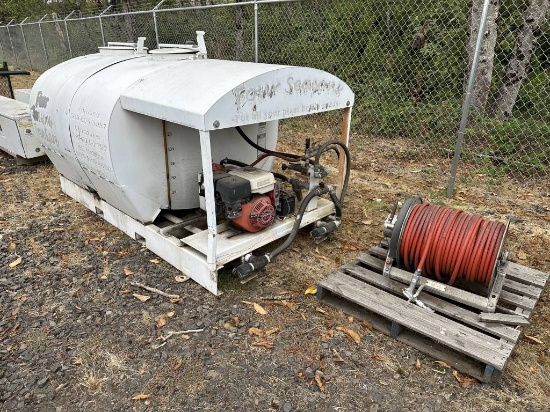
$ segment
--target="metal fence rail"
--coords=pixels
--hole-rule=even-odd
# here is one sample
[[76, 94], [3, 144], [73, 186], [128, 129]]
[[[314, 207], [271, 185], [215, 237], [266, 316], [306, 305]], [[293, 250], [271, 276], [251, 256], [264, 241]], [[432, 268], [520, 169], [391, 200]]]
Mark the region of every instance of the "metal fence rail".
[[[457, 184], [467, 185], [472, 176], [484, 176], [492, 188], [504, 179], [512, 178], [519, 184], [547, 188], [550, 172], [550, 46], [549, 1], [473, 0], [470, 4], [461, 0], [435, 0], [431, 2], [376, 0], [257, 0], [229, 3], [225, 1], [187, 1], [163, 0], [146, 10], [130, 10], [123, 12], [110, 7], [94, 15], [83, 16], [74, 12], [67, 16], [48, 15], [34, 21], [10, 22], [0, 26], [0, 57], [12, 65], [42, 71], [70, 58], [96, 52], [98, 46], [111, 41], [135, 41], [138, 36], [147, 36], [146, 46], [153, 49], [160, 43], [180, 43], [194, 39], [196, 30], [205, 30], [209, 56], [215, 58], [317, 67], [335, 74], [347, 82], [357, 94], [353, 125], [355, 133], [370, 139], [388, 139], [397, 142], [395, 150], [384, 155], [393, 160], [407, 162], [425, 158], [436, 164], [438, 178], [452, 194], [456, 169], [451, 169], [452, 159], [461, 156]], [[469, 95], [466, 87], [476, 49], [479, 56], [479, 66]], [[464, 141], [464, 145], [457, 145], [457, 136]], [[316, 122], [331, 122], [317, 118]]]

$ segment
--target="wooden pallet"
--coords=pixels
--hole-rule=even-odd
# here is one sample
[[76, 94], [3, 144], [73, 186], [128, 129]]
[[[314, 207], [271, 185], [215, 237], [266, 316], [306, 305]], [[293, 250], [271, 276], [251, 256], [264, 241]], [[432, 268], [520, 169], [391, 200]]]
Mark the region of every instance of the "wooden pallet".
[[[356, 261], [345, 265], [331, 274], [319, 284], [317, 295], [319, 300], [373, 324], [374, 328], [437, 359], [444, 361], [462, 372], [485, 382], [491, 382], [499, 379], [521, 334], [521, 326], [480, 321], [480, 311], [425, 291], [421, 293], [420, 299], [433, 309], [433, 313], [407, 301], [402, 292], [406, 285], [382, 275], [387, 250], [381, 245], [361, 254]], [[529, 319], [548, 279], [549, 275], [508, 261], [505, 268], [506, 280], [497, 307], [497, 313], [509, 314], [515, 313]]]

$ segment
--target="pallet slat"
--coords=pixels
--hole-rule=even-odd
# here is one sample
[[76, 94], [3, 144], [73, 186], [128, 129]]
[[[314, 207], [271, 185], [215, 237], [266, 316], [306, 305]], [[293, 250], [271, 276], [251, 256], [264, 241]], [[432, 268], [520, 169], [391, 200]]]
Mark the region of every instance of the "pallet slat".
[[426, 310], [405, 301], [358, 280], [338, 271], [332, 274], [322, 282], [321, 286], [347, 299], [364, 307], [373, 312], [381, 315], [457, 351], [468, 355], [499, 370], [503, 369], [513, 348], [511, 344], [490, 337], [435, 313], [428, 316]]
[[[437, 313], [431, 313], [407, 301], [401, 293], [413, 274], [392, 267], [392, 278], [382, 276], [387, 250], [383, 244], [359, 255], [356, 261], [345, 265], [331, 274], [319, 284], [318, 298], [323, 302], [344, 310], [358, 318], [371, 322], [376, 329], [435, 358], [443, 360], [459, 370], [485, 382], [493, 382], [499, 378], [521, 334], [521, 327], [526, 324], [540, 296], [548, 278], [547, 274], [508, 261], [501, 269], [506, 275], [505, 285], [500, 295], [496, 313], [480, 315], [480, 309], [475, 309], [476, 304], [461, 302], [461, 289], [440, 285], [433, 285], [431, 291], [426, 287], [419, 298]], [[438, 288], [450, 290], [444, 298], [438, 296]], [[472, 292], [482, 299], [483, 291]], [[488, 315], [486, 322], [482, 315]]]
[[[460, 321], [476, 328], [512, 342], [517, 342], [520, 336], [520, 332], [516, 329], [510, 327], [497, 324], [490, 324], [480, 321], [478, 313], [463, 308], [429, 294], [423, 294], [420, 299], [437, 312], [446, 315], [451, 316]], [[358, 266], [350, 264], [343, 267], [342, 270], [383, 289], [401, 296], [404, 285], [398, 282]]]

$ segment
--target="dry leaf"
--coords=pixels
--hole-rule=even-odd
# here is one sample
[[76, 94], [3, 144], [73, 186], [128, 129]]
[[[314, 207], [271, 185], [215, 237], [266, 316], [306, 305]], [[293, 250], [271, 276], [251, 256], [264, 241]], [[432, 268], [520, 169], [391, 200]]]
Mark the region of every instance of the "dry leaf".
[[361, 325], [368, 328], [369, 329], [373, 329], [373, 325], [369, 322], [364, 320], [360, 322], [360, 326]]
[[349, 323], [353, 323], [354, 321], [354, 320], [353, 316], [348, 316], [347, 320], [348, 320]]
[[519, 251], [518, 255], [518, 259], [522, 260], [526, 260], [527, 258], [527, 254], [525, 252], [521, 251]]
[[318, 386], [320, 391], [323, 392], [324, 390], [325, 389], [321, 380], [321, 377], [319, 375], [315, 375], [315, 382], [316, 382]]
[[461, 377], [457, 370], [453, 370], [453, 375], [459, 383], [461, 387], [466, 388], [471, 386], [472, 385], [477, 382], [477, 380], [467, 375], [462, 375]]
[[125, 267], [124, 270], [124, 274], [127, 276], [129, 276], [135, 273], [129, 269]]
[[328, 258], [326, 256], [322, 255], [315, 254], [313, 255], [320, 259], [327, 261], [328, 261]]
[[160, 263], [160, 260], [156, 258], [155, 259], [151, 259], [150, 262], [156, 264]]
[[305, 294], [310, 294], [315, 295], [317, 292], [317, 286], [315, 285], [308, 287], [304, 293]]
[[256, 303], [254, 303], [253, 306], [256, 312], [261, 315], [266, 315], [267, 313], [267, 311], [260, 305]]
[[306, 321], [307, 321], [307, 319], [306, 315], [302, 312], [300, 314], [303, 320]]
[[104, 275], [100, 276], [100, 280], [106, 280], [108, 279], [108, 275], [106, 274], [102, 274]]
[[383, 357], [382, 356], [378, 354], [373, 352], [370, 356], [371, 358], [376, 360], [378, 361], [382, 361], [383, 359]]
[[186, 340], [190, 339], [190, 335], [184, 334], [182, 334], [181, 337], [182, 339]]
[[528, 335], [524, 335], [524, 339], [525, 339], [533, 343], [539, 344], [543, 344], [543, 341], [533, 336]]
[[265, 335], [268, 337], [275, 333], [279, 332], [280, 330], [280, 328], [276, 327], [277, 328], [273, 328], [265, 332]]
[[263, 337], [264, 336], [264, 332], [260, 329], [259, 328], [251, 327], [248, 332], [248, 333], [250, 336], [254, 336]]
[[267, 349], [271, 349], [274, 347], [270, 343], [265, 340], [258, 342], [252, 342], [252, 346], [261, 346]]
[[371, 220], [365, 220], [361, 222], [365, 225], [370, 225], [374, 222]]
[[9, 264], [10, 269], [11, 268], [13, 268], [21, 263], [22, 259], [22, 257], [19, 257], [14, 261]]
[[177, 303], [182, 299], [178, 298], [170, 298], [170, 302], [175, 304], [176, 303]]
[[420, 369], [421, 365], [420, 359], [418, 358], [417, 358], [415, 363], [415, 367], [416, 369]]
[[235, 325], [235, 327], [239, 327], [240, 323], [240, 321], [238, 317], [234, 316], [233, 318], [232, 316], [232, 319]]
[[142, 302], [145, 302], [150, 299], [150, 296], [143, 295], [134, 293], [134, 294], [131, 295], [133, 296]]
[[158, 320], [156, 325], [158, 330], [160, 328], [161, 328], [167, 324], [167, 321], [165, 316], [161, 316]]
[[179, 370], [177, 369], [181, 368], [182, 365], [183, 367], [184, 361], [182, 360], [180, 360], [173, 368], [174, 371]]
[[326, 311], [323, 309], [319, 307], [316, 307], [316, 311], [322, 314], [327, 315], [328, 315], [327, 311]]
[[224, 324], [224, 328], [226, 329], [229, 329], [235, 326], [234, 325], [233, 323], [228, 321], [229, 322], [225, 322]]
[[131, 398], [131, 400], [145, 400], [149, 398], [150, 396], [150, 394], [139, 394]]
[[339, 325], [336, 329], [345, 333], [353, 339], [356, 343], [360, 343], [360, 337], [358, 333], [350, 329], [340, 326]]
[[437, 364], [438, 364], [446, 368], [451, 368], [451, 366], [445, 362], [438, 360], [433, 362]]
[[337, 362], [345, 362], [344, 360], [334, 348], [333, 350], [333, 360]]
[[166, 316], [170, 318], [174, 316], [175, 315], [175, 311], [171, 311], [167, 313]]
[[241, 302], [248, 305], [254, 305], [254, 303], [249, 301], [243, 300]]
[[129, 289], [124, 289], [126, 290], [122, 290], [118, 293], [123, 294], [127, 294], [131, 292], [133, 290]]
[[10, 253], [14, 252], [16, 247], [16, 244], [14, 243], [10, 243], [7, 248], [7, 251]]

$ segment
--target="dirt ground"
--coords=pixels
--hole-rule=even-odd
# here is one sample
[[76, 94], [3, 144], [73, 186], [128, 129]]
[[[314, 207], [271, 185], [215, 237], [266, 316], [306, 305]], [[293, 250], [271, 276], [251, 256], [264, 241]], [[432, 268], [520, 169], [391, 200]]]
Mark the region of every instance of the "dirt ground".
[[[550, 296], [547, 288], [525, 333], [535, 339], [521, 339], [501, 379], [498, 383], [461, 385], [447, 366], [374, 330], [343, 313], [319, 303], [314, 296], [304, 294], [305, 290], [382, 239], [382, 223], [394, 202], [415, 194], [429, 201], [462, 208], [503, 222], [509, 214], [521, 219], [512, 226], [507, 245], [511, 260], [550, 273], [550, 211], [547, 185], [522, 187], [511, 182], [487, 185], [485, 176], [474, 175], [450, 201], [444, 197], [448, 158], [415, 159], [401, 154], [410, 141], [380, 140], [354, 134], [350, 147], [354, 160], [341, 229], [329, 240], [315, 245], [304, 230], [293, 245], [255, 279], [242, 286], [228, 270], [220, 273], [222, 296], [214, 296], [192, 281], [178, 283], [180, 272], [61, 192], [57, 170], [49, 163], [18, 167], [10, 156], [0, 152], [0, 406], [3, 410], [40, 411], [250, 410], [273, 411], [547, 411], [550, 383]], [[304, 131], [282, 127], [281, 150], [297, 150], [303, 143]], [[182, 297], [177, 302], [131, 285], [136, 281]], [[358, 344], [341, 328], [353, 330], [361, 337]], [[322, 128], [314, 130], [314, 139], [328, 139]], [[190, 331], [174, 335], [169, 331]]]

